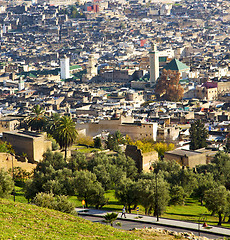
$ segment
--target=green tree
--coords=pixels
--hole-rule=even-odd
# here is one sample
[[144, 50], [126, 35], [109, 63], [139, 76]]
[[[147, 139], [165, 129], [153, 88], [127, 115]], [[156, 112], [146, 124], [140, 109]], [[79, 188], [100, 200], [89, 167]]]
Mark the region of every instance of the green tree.
[[229, 209], [230, 192], [223, 186], [219, 186], [219, 187], [208, 190], [205, 194], [205, 198], [204, 199], [206, 204], [205, 205], [208, 210], [213, 212], [214, 213], [218, 214], [219, 220], [218, 225], [221, 227], [223, 214], [227, 214], [226, 213]]
[[49, 150], [43, 154], [43, 160], [38, 163], [36, 169], [34, 170], [39, 171], [45, 172], [43, 171], [47, 170], [44, 168], [51, 166], [55, 169], [53, 170], [57, 170], [65, 168], [67, 165], [67, 164], [63, 158], [62, 154], [57, 152], [54, 153]]
[[217, 187], [218, 185], [216, 181], [214, 181], [213, 175], [212, 173], [208, 173], [204, 174], [202, 173], [197, 175], [198, 185], [196, 189], [195, 190], [195, 196], [199, 197], [201, 204], [202, 207], [203, 205], [203, 201], [205, 194], [206, 191]]
[[66, 161], [67, 157], [67, 149], [73, 144], [77, 137], [77, 132], [75, 126], [75, 124], [72, 119], [68, 116], [62, 116], [59, 121], [58, 124], [57, 128], [54, 134], [54, 137], [62, 149], [64, 149], [65, 153], [65, 156], [64, 158]]
[[28, 180], [25, 185], [25, 197], [30, 201], [35, 197], [37, 193], [42, 192], [51, 192], [56, 195], [74, 195], [73, 177], [74, 177], [72, 170], [68, 168], [68, 164], [64, 160], [62, 154], [58, 153], [53, 153], [49, 151], [43, 155], [43, 160], [38, 163], [36, 169], [35, 167], [34, 173], [32, 179]]
[[102, 146], [101, 138], [100, 137], [96, 137], [94, 140], [94, 146], [95, 148], [99, 148], [99, 150]]
[[126, 179], [126, 174], [119, 166], [112, 164], [110, 164], [108, 168], [109, 169], [110, 177], [110, 189], [115, 189], [121, 182], [125, 177]]
[[45, 128], [46, 124], [46, 119], [44, 115], [44, 109], [39, 105], [35, 105], [32, 110], [32, 114], [31, 115], [27, 121], [27, 125], [32, 129], [30, 130], [41, 131]]
[[97, 181], [97, 178], [95, 174], [88, 171], [78, 171], [80, 172], [76, 172], [76, 175], [74, 179], [74, 183], [73, 183], [76, 190], [77, 195], [80, 200], [85, 200], [86, 207], [88, 207], [88, 204], [94, 205], [96, 208], [100, 208], [104, 205], [105, 205], [107, 201], [104, 196], [104, 190], [101, 185], [102, 184]]
[[206, 147], [207, 143], [206, 142], [207, 136], [208, 138], [208, 133], [204, 126], [204, 125], [201, 120], [197, 120], [193, 123], [192, 123], [189, 132], [190, 130], [190, 149], [193, 150], [194, 150]]
[[145, 214], [151, 214], [153, 210], [156, 217], [157, 213], [160, 215], [165, 211], [166, 207], [168, 204], [170, 196], [169, 195], [169, 186], [167, 182], [160, 176], [158, 176], [157, 179], [158, 182], [156, 190], [156, 176], [152, 179], [139, 179], [137, 183], [137, 187], [138, 191], [137, 192], [139, 200], [139, 202], [145, 209]]
[[[14, 180], [17, 184], [20, 183], [25, 183], [25, 181], [31, 177], [32, 173], [33, 172], [29, 172], [25, 170], [20, 167], [14, 167]], [[12, 176], [12, 169], [11, 167], [8, 171]]]
[[126, 157], [124, 153], [121, 153], [116, 156], [112, 158], [114, 164], [120, 168], [121, 170], [122, 171], [126, 173], [126, 177], [129, 178], [134, 179], [137, 175], [138, 169], [137, 169], [135, 161], [131, 158], [130, 157]]
[[80, 152], [76, 152], [75, 155], [70, 158], [68, 164], [68, 168], [72, 170], [74, 173], [74, 171], [87, 170], [88, 164], [88, 160], [87, 162], [86, 158], [85, 154], [84, 154]]
[[6, 142], [4, 142], [0, 140], [0, 152], [10, 153], [14, 153], [14, 150], [11, 144]]
[[14, 187], [14, 183], [12, 178], [3, 168], [1, 169], [0, 170], [0, 197], [7, 197], [12, 191]]
[[179, 171], [180, 171], [181, 167], [175, 160], [166, 161], [164, 160], [162, 161], [158, 161], [152, 165], [154, 169], [156, 169], [157, 172], [161, 171], [165, 176], [165, 172], [166, 174], [167, 175], [171, 173], [175, 173]]
[[114, 135], [110, 134], [109, 134], [107, 139], [105, 143], [106, 143], [107, 148], [114, 151], [118, 151], [116, 152], [120, 151], [120, 149], [118, 139], [116, 139]]
[[110, 166], [111, 165], [105, 165], [101, 164], [99, 165], [98, 165], [94, 167], [92, 172], [97, 176], [97, 180], [101, 183], [103, 188], [106, 190], [110, 189], [112, 188], [111, 177], [111, 172], [109, 172]]
[[226, 153], [222, 151], [219, 151], [215, 156], [213, 160], [212, 161], [213, 167], [212, 169], [214, 176], [215, 181], [219, 181], [222, 185], [224, 185], [229, 188], [230, 188], [230, 156]]
[[170, 192], [170, 205], [180, 205], [184, 204], [185, 199], [186, 197], [186, 193], [184, 191], [183, 187], [176, 185], [175, 185], [171, 187]]
[[[129, 214], [130, 212], [131, 214], [131, 210], [136, 208], [136, 206], [138, 203], [137, 186], [137, 184], [133, 181], [132, 180], [127, 178], [128, 179], [123, 179], [119, 185], [117, 187], [115, 191], [115, 195], [118, 200], [124, 205], [127, 206]], [[133, 208], [131, 207], [133, 204]]]
[[226, 138], [226, 143], [224, 147], [224, 151], [227, 153], [229, 153], [230, 151], [230, 133], [229, 133]]
[[88, 162], [88, 170], [92, 172], [95, 166], [102, 165], [106, 165], [104, 166], [111, 164], [112, 162], [110, 158], [104, 153], [96, 153], [92, 159]]
[[48, 135], [48, 140], [52, 142], [52, 151], [55, 151], [59, 149], [60, 147], [58, 143], [56, 141], [52, 136]]
[[193, 169], [180, 169], [180, 171], [172, 173], [173, 174], [169, 175], [168, 182], [171, 183], [171, 186], [179, 185], [180, 186], [184, 189], [185, 194], [189, 197], [197, 187], [197, 179], [195, 173], [191, 170]]
[[164, 178], [171, 186], [171, 189], [173, 186], [177, 186], [177, 185], [182, 187], [187, 197], [190, 196], [197, 187], [197, 179], [196, 175], [193, 171], [192, 169], [181, 169], [180, 165], [175, 161], [158, 161], [158, 162], [152, 165], [154, 169], [154, 171], [159, 171], [160, 173]]
[[137, 175], [137, 168], [134, 160], [130, 158], [125, 156], [125, 154], [119, 154], [116, 156], [110, 157], [103, 153], [97, 153], [88, 163], [88, 170], [96, 174], [97, 178], [97, 179], [102, 185], [105, 190], [112, 189], [113, 189], [118, 185], [119, 185], [121, 180], [126, 177], [129, 178], [134, 179]]
[[53, 115], [47, 119], [47, 123], [45, 128], [46, 132], [52, 136], [54, 136], [55, 133], [57, 129], [60, 119], [60, 115], [57, 113], [53, 113], [55, 114], [51, 114]]

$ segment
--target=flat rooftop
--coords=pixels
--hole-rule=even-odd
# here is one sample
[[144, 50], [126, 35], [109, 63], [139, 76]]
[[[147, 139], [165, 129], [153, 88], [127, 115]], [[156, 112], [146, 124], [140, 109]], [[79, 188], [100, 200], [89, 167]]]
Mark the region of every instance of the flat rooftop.
[[186, 155], [186, 156], [190, 157], [188, 156], [200, 155], [198, 154], [203, 154], [203, 152], [201, 152], [189, 150], [175, 149], [176, 150], [168, 151], [167, 150], [166, 154], [171, 154], [181, 156], [181, 157]]
[[7, 131], [2, 133], [4, 134], [2, 135], [7, 134], [17, 136], [19, 136], [29, 138], [34, 138], [32, 139], [37, 138], [44, 137], [44, 134], [42, 133], [33, 132], [29, 131]]

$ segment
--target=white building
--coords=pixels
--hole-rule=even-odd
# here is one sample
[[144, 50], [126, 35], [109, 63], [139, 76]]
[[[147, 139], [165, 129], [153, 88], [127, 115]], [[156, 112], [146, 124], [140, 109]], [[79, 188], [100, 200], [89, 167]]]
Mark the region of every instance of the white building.
[[66, 79], [70, 78], [70, 71], [69, 62], [69, 58], [66, 57], [68, 56], [64, 56], [64, 58], [61, 58], [60, 61], [61, 75], [61, 79]]

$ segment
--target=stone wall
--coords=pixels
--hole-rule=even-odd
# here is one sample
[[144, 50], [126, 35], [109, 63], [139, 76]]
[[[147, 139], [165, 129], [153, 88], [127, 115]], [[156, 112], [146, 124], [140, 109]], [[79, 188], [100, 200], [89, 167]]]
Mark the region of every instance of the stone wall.
[[141, 150], [136, 147], [138, 146], [131, 145], [127, 145], [125, 152], [126, 156], [128, 156], [132, 158], [135, 162], [139, 172], [145, 171], [143, 172], [147, 172], [151, 171], [149, 169], [152, 164], [153, 163], [157, 161], [158, 161], [158, 153], [155, 151], [146, 153], [142, 153], [142, 151]]
[[164, 157], [164, 159], [168, 161], [173, 160], [177, 161], [181, 166], [185, 166], [191, 168], [193, 168], [198, 165], [203, 165], [207, 163], [207, 160], [206, 153], [195, 154], [190, 156], [185, 154], [183, 156], [175, 153], [176, 154], [172, 153], [174, 151], [169, 151], [171, 152], [165, 152]]
[[31, 172], [37, 166], [36, 164], [32, 164], [30, 163], [17, 161], [17, 159], [15, 157], [8, 153], [0, 153], [0, 168], [2, 168], [7, 171], [7, 170], [12, 169], [12, 159], [13, 161], [13, 166], [16, 167], [21, 167], [22, 169], [28, 171], [26, 172]]
[[123, 123], [119, 120], [104, 120], [97, 123], [96, 123], [77, 124], [77, 128], [85, 128], [86, 130], [86, 134], [93, 137], [99, 134], [104, 131], [107, 131], [113, 134], [114, 133], [119, 130], [124, 136], [128, 135], [134, 140], [146, 138], [154, 139], [152, 140], [156, 141], [157, 131], [157, 127], [158, 127], [157, 123], [142, 123], [138, 124], [130, 123]]
[[48, 149], [52, 150], [52, 142], [48, 140], [46, 140], [46, 136], [44, 133], [40, 133], [25, 131], [14, 131], [10, 132], [3, 132], [3, 141], [6, 141], [10, 143], [15, 151], [16, 154], [21, 155], [26, 152], [29, 162], [33, 163], [42, 160], [42, 156]]

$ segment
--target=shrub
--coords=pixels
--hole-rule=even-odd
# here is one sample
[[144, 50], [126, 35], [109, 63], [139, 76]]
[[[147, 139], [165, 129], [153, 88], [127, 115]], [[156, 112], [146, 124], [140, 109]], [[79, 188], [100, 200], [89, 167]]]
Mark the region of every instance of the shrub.
[[97, 148], [101, 148], [102, 147], [102, 143], [101, 138], [97, 137], [94, 139], [94, 147]]
[[34, 204], [40, 207], [48, 208], [50, 209], [54, 209], [56, 205], [56, 201], [54, 195], [51, 193], [44, 193], [43, 192], [36, 194], [36, 197], [34, 199]]
[[75, 208], [73, 203], [69, 202], [67, 196], [63, 196], [61, 195], [56, 197], [51, 193], [38, 193], [34, 199], [34, 204], [41, 207], [52, 209], [63, 212], [68, 213], [69, 213], [73, 212], [74, 208]]
[[83, 135], [84, 134], [79, 134], [77, 138], [76, 142], [79, 146], [80, 143], [80, 145], [84, 145], [93, 147], [94, 146], [94, 142], [92, 137]]
[[62, 212], [69, 213], [73, 212], [73, 211], [75, 207], [73, 203], [69, 201], [68, 200], [67, 196], [60, 195], [62, 196], [57, 196], [57, 201], [55, 210], [57, 210]]
[[113, 222], [117, 219], [118, 213], [117, 213], [111, 212], [113, 213], [107, 213], [104, 217], [105, 221], [104, 219], [104, 222], [112, 224], [110, 225], [113, 226]]
[[49, 138], [49, 139], [52, 143], [52, 151], [55, 151], [61, 148], [60, 147], [59, 145], [54, 138], [50, 137]]
[[14, 185], [14, 183], [12, 178], [3, 168], [1, 169], [0, 170], [0, 197], [6, 197], [12, 192]]

